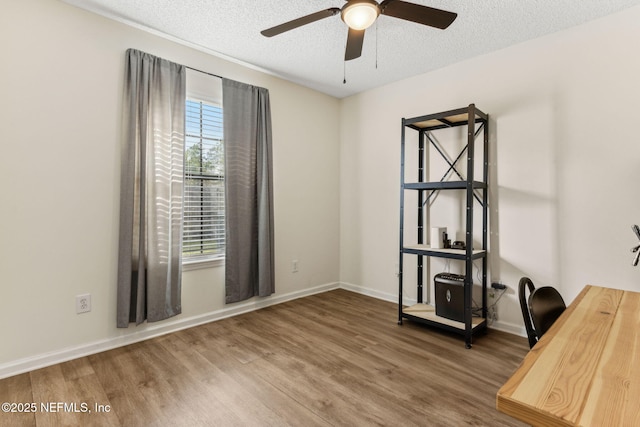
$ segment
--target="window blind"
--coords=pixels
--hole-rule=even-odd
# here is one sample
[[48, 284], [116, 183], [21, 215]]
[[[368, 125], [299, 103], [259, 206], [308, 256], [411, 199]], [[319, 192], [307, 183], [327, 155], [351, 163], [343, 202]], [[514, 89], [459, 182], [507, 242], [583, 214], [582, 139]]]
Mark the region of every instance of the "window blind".
[[186, 103], [185, 173], [183, 251], [183, 259], [188, 260], [209, 259], [224, 255], [225, 251], [225, 206], [224, 183], [224, 157], [222, 107], [204, 102], [188, 99]]

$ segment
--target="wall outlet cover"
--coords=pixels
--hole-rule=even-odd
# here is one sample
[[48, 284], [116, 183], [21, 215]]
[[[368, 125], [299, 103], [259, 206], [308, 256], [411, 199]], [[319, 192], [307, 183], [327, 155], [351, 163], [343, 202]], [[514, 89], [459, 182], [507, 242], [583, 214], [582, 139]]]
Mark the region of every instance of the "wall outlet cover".
[[76, 313], [79, 314], [89, 312], [91, 311], [91, 295], [89, 294], [84, 294], [82, 295], [77, 295], [76, 298]]

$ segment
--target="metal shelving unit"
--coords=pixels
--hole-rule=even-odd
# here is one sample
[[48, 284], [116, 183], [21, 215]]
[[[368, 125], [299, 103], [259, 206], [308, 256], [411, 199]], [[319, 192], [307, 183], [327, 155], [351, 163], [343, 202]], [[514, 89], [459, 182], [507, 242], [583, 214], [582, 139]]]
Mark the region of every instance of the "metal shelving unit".
[[[399, 266], [399, 325], [406, 319], [419, 322], [432, 326], [463, 334], [465, 339], [465, 346], [471, 349], [473, 333], [487, 330], [487, 249], [488, 207], [488, 115], [476, 108], [473, 103], [464, 108], [402, 120], [401, 149], [401, 182]], [[424, 303], [424, 257], [432, 257], [458, 260], [464, 262], [464, 323], [435, 315], [435, 307]], [[434, 249], [425, 243], [425, 229], [429, 228], [425, 221], [426, 205], [434, 194], [439, 191], [460, 191], [464, 192], [465, 208], [465, 249]], [[431, 137], [432, 133], [441, 129], [466, 126], [466, 145], [453, 162], [449, 160]], [[406, 308], [403, 304], [403, 260], [406, 255], [417, 256], [417, 304]], [[404, 237], [405, 207], [405, 191], [418, 191], [417, 216], [417, 244], [405, 246]], [[405, 136], [408, 131], [418, 132], [418, 182], [405, 182]], [[425, 158], [429, 147], [434, 147], [448, 164], [449, 168], [441, 180], [436, 182], [425, 182]], [[473, 317], [473, 260], [482, 260], [482, 305], [476, 308], [482, 315]], [[474, 206], [476, 202], [480, 205], [482, 215], [481, 248], [474, 248]], [[482, 142], [483, 168], [481, 181], [474, 180], [476, 148], [481, 135]], [[456, 168], [457, 163], [464, 158], [466, 152], [466, 179]], [[459, 180], [447, 180], [450, 173]]]

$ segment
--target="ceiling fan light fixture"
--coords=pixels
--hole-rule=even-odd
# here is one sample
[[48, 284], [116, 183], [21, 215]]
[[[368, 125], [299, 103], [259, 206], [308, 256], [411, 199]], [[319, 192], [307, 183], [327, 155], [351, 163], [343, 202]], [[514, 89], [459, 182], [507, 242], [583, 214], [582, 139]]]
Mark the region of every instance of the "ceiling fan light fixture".
[[380, 9], [377, 2], [373, 0], [360, 0], [358, 1], [349, 1], [344, 7], [341, 12], [341, 18], [349, 27], [355, 30], [363, 30], [372, 25], [380, 14]]

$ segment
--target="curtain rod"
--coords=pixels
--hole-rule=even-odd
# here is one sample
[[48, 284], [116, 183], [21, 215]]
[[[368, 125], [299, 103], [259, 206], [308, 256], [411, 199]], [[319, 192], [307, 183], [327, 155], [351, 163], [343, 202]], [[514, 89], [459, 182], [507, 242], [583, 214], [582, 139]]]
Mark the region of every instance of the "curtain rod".
[[184, 66], [185, 68], [201, 73], [211, 76], [216, 77], [221, 79], [225, 78], [223, 77], [222, 76], [204, 71], [192, 67], [185, 65]]

